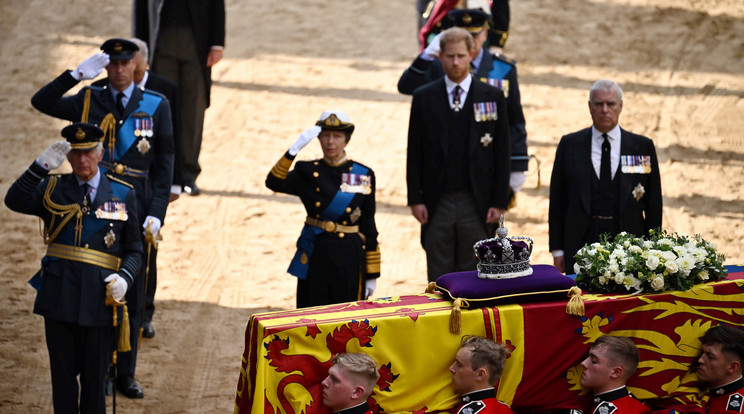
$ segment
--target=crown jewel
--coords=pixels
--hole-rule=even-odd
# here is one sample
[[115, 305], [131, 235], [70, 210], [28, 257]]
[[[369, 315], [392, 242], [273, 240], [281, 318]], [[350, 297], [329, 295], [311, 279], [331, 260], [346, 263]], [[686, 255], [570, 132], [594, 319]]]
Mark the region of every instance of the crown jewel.
[[507, 237], [508, 231], [503, 225], [504, 218], [502, 214], [497, 232], [497, 237], [476, 242], [473, 247], [475, 256], [479, 263], [477, 265], [478, 277], [484, 279], [503, 279], [527, 276], [532, 274], [532, 269], [530, 265], [530, 257], [533, 247], [533, 240], [528, 237]]

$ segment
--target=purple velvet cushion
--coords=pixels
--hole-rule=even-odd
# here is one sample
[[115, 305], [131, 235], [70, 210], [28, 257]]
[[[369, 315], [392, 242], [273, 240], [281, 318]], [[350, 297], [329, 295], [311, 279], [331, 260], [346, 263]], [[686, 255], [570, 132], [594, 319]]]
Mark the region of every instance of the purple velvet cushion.
[[576, 286], [575, 281], [561, 273], [558, 269], [551, 265], [532, 265], [533, 275], [508, 279], [479, 279], [477, 271], [471, 271], [451, 273], [440, 276], [436, 282], [436, 289], [450, 296], [453, 300], [458, 298], [465, 299], [470, 303], [470, 307], [489, 306], [500, 304], [519, 303], [568, 299], [567, 294], [571, 287]]

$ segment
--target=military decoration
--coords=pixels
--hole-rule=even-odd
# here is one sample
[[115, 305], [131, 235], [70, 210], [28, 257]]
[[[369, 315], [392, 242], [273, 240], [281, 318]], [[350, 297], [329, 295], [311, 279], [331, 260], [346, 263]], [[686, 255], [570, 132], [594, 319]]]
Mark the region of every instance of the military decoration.
[[350, 219], [352, 224], [356, 223], [358, 221], [362, 214], [361, 208], [357, 206], [350, 215]]
[[107, 247], [111, 248], [116, 240], [116, 237], [113, 231], [113, 230], [110, 229], [108, 233], [104, 236], [104, 241]]
[[487, 133], [479, 139], [484, 148], [486, 148], [490, 145], [493, 140], [493, 137], [489, 134], [491, 133]]
[[95, 213], [95, 214], [98, 219], [102, 219], [122, 221], [126, 221], [128, 217], [127, 211], [125, 203], [116, 201], [111, 201], [103, 203], [99, 206]]
[[636, 187], [632, 190], [632, 194], [636, 201], [640, 201], [640, 200], [643, 196], [645, 193], [645, 188], [643, 187], [641, 183], [638, 183]]
[[143, 155], [144, 155], [150, 150], [151, 146], [149, 141], [144, 137], [143, 136], [137, 144], [137, 148], [139, 152]]
[[474, 103], [474, 117], [476, 122], [494, 121], [498, 119], [497, 106], [497, 102], [481, 102], [477, 103]]
[[356, 174], [348, 173], [342, 173], [342, 182], [340, 186], [341, 191], [348, 193], [352, 193], [371, 194], [372, 190], [371, 185], [371, 176], [367, 175]]
[[486, 77], [482, 78], [481, 77], [481, 81], [497, 88], [501, 89], [503, 93], [505, 98], [508, 98], [509, 92], [509, 81], [510, 80], [506, 79], [484, 78]]
[[134, 126], [134, 135], [137, 137], [151, 137], [154, 135], [153, 130], [153, 120], [147, 113], [143, 112], [138, 112], [133, 114]]
[[621, 172], [628, 174], [647, 174], [651, 173], [651, 156], [647, 155], [621, 155]]

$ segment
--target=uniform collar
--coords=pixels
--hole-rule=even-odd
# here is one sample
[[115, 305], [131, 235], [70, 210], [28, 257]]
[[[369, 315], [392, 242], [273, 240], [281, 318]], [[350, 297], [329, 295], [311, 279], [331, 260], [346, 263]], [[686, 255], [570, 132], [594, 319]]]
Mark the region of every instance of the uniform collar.
[[744, 379], [741, 375], [737, 380], [721, 386], [710, 389], [710, 396], [717, 396], [726, 395], [734, 392], [744, 387]]
[[333, 414], [362, 414], [367, 412], [371, 410], [370, 409], [368, 404], [366, 401], [356, 406], [344, 409]]
[[607, 401], [610, 402], [626, 396], [630, 395], [629, 391], [628, 391], [626, 386], [622, 386], [622, 387], [612, 390], [596, 395], [595, 394], [594, 401], [595, 403], [599, 403], [603, 401]]
[[344, 164], [348, 161], [348, 158], [346, 152], [342, 157], [335, 161], [329, 159], [324, 157], [323, 160], [326, 164], [332, 167], [335, 167], [340, 166]]
[[489, 398], [496, 398], [496, 393], [495, 389], [491, 387], [486, 389], [475, 391], [462, 395], [460, 398], [462, 404], [466, 404], [473, 401], [486, 399]]

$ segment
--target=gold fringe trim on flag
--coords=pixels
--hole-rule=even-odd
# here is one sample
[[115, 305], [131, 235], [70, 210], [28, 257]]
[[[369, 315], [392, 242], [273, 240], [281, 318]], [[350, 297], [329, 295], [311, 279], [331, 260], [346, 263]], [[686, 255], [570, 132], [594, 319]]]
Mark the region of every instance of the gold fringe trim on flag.
[[585, 316], [585, 308], [584, 303], [581, 297], [582, 293], [581, 289], [575, 286], [571, 287], [568, 293], [569, 300], [566, 306], [566, 313], [570, 315], [577, 316]]
[[458, 298], [454, 300], [449, 322], [450, 322], [450, 332], [453, 334], [461, 334], [461, 308], [463, 307], [467, 308], [469, 305], [465, 299]]

